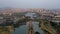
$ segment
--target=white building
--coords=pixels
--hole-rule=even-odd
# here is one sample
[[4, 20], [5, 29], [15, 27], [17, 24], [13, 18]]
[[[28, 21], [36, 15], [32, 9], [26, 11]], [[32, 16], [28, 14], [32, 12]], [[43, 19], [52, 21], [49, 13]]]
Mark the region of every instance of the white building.
[[58, 26], [60, 23], [60, 15], [58, 16], [54, 16], [51, 21], [56, 23]]

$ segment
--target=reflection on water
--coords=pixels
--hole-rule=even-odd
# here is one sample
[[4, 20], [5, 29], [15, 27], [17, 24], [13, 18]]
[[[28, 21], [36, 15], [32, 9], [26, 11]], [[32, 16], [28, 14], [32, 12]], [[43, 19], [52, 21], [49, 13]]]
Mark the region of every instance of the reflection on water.
[[[23, 25], [18, 28], [14, 28], [17, 29], [11, 34], [27, 34], [28, 28], [28, 23], [30, 22], [27, 22], [26, 25]], [[33, 24], [34, 32], [39, 32], [40, 34], [44, 34], [44, 33], [38, 26], [39, 22], [32, 22]]]
[[11, 34], [26, 34], [26, 25], [22, 25], [24, 26], [20, 26], [19, 28], [15, 28], [17, 29]]
[[38, 25], [40, 23], [38, 22], [33, 22], [34, 27], [34, 31], [37, 32], [41, 33], [39, 34], [44, 34], [44, 32], [40, 29]]
[[[29, 21], [27, 18], [26, 21], [24, 21], [25, 19], [23, 20], [23, 19], [20, 21], [19, 18], [15, 20], [14, 20], [14, 24], [8, 26], [6, 26], [6, 28], [4, 26], [1, 28], [4, 31], [8, 32], [8, 33], [12, 33], [12, 34], [27, 34], [28, 32], [31, 32], [31, 31], [28, 31], [29, 27], [28, 27], [30, 23], [32, 23], [33, 26], [34, 34], [35, 32], [39, 32], [40, 34], [44, 34], [44, 32], [39, 27], [38, 24], [39, 24], [39, 22], [33, 21], [33, 22], [26, 22], [26, 21]], [[29, 17], [32, 17], [30, 19], [32, 19], [33, 20], [34, 19], [34, 16], [38, 16], [35, 13], [27, 13], [25, 16], [29, 16]], [[19, 21], [18, 23], [17, 21]], [[30, 28], [32, 30], [32, 28]], [[5, 29], [7, 29], [5, 30]], [[33, 19], [32, 19], [33, 18]], [[7, 31], [8, 30], [8, 31]]]

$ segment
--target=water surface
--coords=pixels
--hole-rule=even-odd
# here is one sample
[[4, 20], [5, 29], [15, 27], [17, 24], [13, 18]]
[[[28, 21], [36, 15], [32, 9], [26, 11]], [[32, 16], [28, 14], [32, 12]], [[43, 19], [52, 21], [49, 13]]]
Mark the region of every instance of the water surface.
[[[16, 30], [11, 34], [27, 34], [28, 28], [29, 21], [28, 23], [27, 21], [26, 25], [23, 25], [17, 28], [15, 28]], [[39, 32], [40, 34], [44, 34], [44, 33], [38, 26], [39, 22], [34, 22], [36, 21], [32, 22], [33, 24], [34, 32]]]

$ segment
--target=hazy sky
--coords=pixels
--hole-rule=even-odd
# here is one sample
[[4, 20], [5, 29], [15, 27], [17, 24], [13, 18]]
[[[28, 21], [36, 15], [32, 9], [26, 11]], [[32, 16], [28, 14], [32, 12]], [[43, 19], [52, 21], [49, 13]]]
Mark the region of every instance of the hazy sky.
[[48, 8], [53, 9], [60, 9], [60, 0], [0, 0], [0, 8], [6, 7], [10, 7], [19, 8], [47, 8], [50, 9]]

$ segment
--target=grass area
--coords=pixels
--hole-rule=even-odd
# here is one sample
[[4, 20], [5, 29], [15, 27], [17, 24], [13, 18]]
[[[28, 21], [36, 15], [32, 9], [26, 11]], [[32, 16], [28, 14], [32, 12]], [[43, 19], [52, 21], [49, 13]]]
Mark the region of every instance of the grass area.
[[4, 26], [0, 26], [0, 34], [9, 34], [9, 30], [8, 27]]
[[0, 34], [8, 34], [5, 32], [8, 32], [8, 28], [4, 26], [0, 26]]

